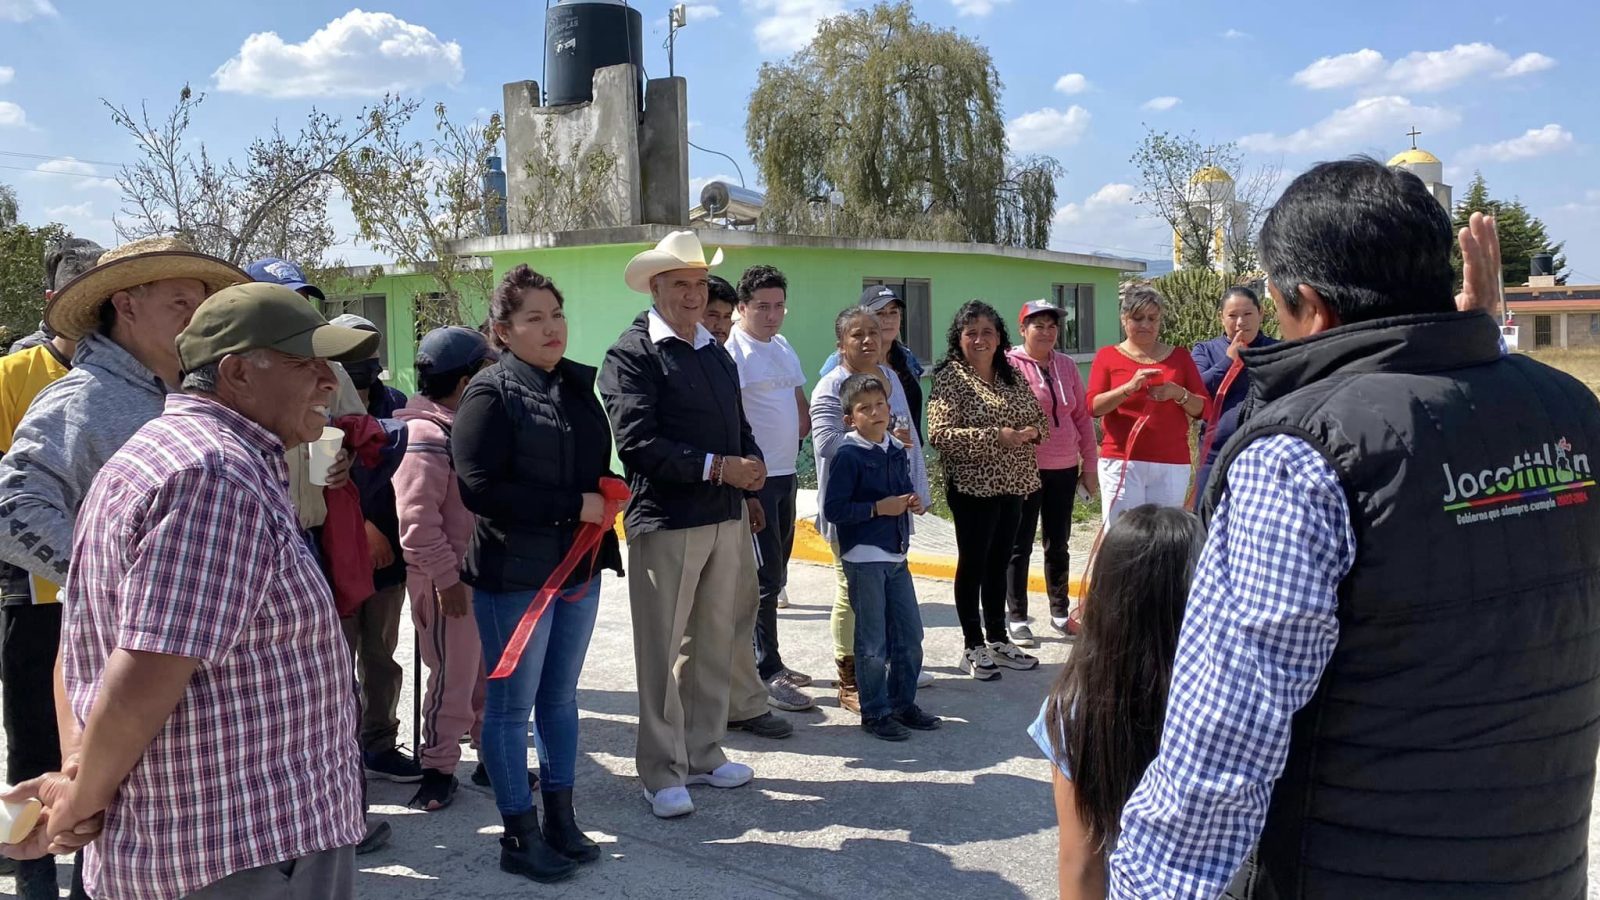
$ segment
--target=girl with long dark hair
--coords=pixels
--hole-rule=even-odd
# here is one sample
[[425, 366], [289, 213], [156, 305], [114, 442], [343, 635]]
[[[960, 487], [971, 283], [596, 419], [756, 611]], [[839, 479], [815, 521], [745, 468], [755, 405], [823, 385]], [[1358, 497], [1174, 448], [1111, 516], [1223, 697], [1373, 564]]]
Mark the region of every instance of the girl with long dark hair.
[[1145, 505], [1127, 511], [1106, 533], [1091, 574], [1080, 639], [1029, 732], [1055, 765], [1054, 794], [1059, 823], [1059, 864], [1062, 900], [1105, 897], [1105, 861], [1118, 840], [1121, 811], [1159, 748], [1169, 683], [1190, 583], [1203, 541], [1203, 530], [1196, 516], [1178, 507]]
[[986, 302], [972, 299], [958, 310], [948, 332], [946, 355], [936, 368], [928, 407], [929, 443], [939, 451], [948, 484], [947, 499], [954, 520], [958, 550], [954, 592], [965, 645], [959, 667], [978, 681], [1000, 678], [999, 666], [1020, 670], [1034, 669], [1039, 661], [1013, 644], [1005, 626], [1007, 579], [1013, 541], [1019, 526], [1024, 498], [1042, 487], [1033, 447], [1049, 433], [1049, 425], [1029, 386], [1006, 356], [1011, 344], [1002, 317]]

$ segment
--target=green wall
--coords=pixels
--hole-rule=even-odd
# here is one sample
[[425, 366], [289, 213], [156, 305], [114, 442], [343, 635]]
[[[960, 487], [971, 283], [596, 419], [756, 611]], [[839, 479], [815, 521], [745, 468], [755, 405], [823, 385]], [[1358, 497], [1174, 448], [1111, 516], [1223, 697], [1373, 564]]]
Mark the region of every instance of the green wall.
[[[810, 383], [815, 383], [818, 368], [834, 347], [832, 320], [839, 310], [859, 299], [864, 279], [927, 279], [931, 284], [932, 340], [935, 357], [943, 355], [946, 329], [957, 308], [970, 298], [986, 299], [1004, 315], [1013, 340], [1017, 340], [1014, 315], [1024, 301], [1050, 296], [1054, 284], [1095, 284], [1094, 334], [1097, 348], [1119, 340], [1116, 310], [1118, 272], [1110, 269], [981, 254], [873, 251], [802, 247], [729, 247], [715, 273], [735, 283], [743, 269], [761, 263], [780, 268], [789, 279], [789, 315], [782, 332], [799, 354]], [[631, 292], [621, 280], [628, 261], [649, 244], [618, 244], [504, 252], [492, 255], [496, 280], [510, 268], [524, 262], [553, 279], [565, 297], [570, 327], [568, 357], [598, 367], [606, 350], [648, 304], [648, 296]], [[361, 288], [352, 284], [338, 294], [386, 294], [388, 298], [388, 334], [391, 381], [409, 393], [414, 379], [413, 295], [435, 288], [426, 276], [389, 275]], [[475, 324], [487, 308], [483, 298], [468, 298]], [[716, 245], [708, 241], [708, 256]]]

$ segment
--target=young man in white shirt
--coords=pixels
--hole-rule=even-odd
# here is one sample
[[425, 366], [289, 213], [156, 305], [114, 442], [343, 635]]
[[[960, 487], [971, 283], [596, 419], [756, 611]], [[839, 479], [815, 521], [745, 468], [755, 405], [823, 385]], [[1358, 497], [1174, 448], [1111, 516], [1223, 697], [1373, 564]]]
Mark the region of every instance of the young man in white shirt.
[[[781, 658], [777, 633], [778, 597], [785, 587], [794, 538], [797, 458], [800, 442], [811, 428], [803, 370], [796, 352], [779, 333], [785, 317], [787, 282], [781, 271], [769, 266], [755, 266], [745, 271], [737, 287], [739, 317], [725, 348], [737, 364], [744, 413], [768, 466], [768, 478], [758, 495], [766, 526], [756, 535], [760, 601], [753, 623], [756, 669], [770, 705], [790, 711], [813, 708], [814, 700], [799, 689], [812, 683], [810, 677], [787, 668]], [[730, 718], [737, 718], [740, 687], [736, 684]], [[760, 697], [753, 685], [745, 693]]]

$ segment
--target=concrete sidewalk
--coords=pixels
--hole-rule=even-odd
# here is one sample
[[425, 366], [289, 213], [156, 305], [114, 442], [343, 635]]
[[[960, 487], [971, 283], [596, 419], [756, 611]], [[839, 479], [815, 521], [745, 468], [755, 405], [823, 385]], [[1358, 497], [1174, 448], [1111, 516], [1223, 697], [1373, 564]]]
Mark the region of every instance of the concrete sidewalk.
[[[959, 675], [955, 667], [961, 644], [948, 582], [917, 579], [926, 630], [925, 658], [938, 683], [918, 697], [925, 709], [948, 718], [944, 729], [895, 745], [867, 737], [833, 699], [834, 668], [828, 624], [833, 588], [832, 569], [797, 563], [791, 569], [790, 608], [779, 613], [786, 663], [816, 677], [817, 712], [783, 714], [798, 726], [794, 738], [773, 743], [740, 733], [728, 739], [729, 756], [756, 768], [756, 781], [740, 790], [692, 789], [698, 812], [681, 820], [656, 820], [642, 797], [633, 762], [637, 707], [629, 610], [624, 582], [606, 575], [598, 624], [580, 686], [582, 729], [575, 800], [580, 822], [606, 848], [603, 859], [563, 886], [544, 887], [501, 873], [497, 868], [500, 821], [489, 792], [470, 786], [474, 755], [468, 747], [458, 774], [464, 787], [452, 807], [429, 815], [404, 808], [414, 787], [372, 782], [373, 811], [393, 823], [395, 839], [387, 849], [360, 859], [359, 895], [384, 900], [523, 897], [541, 895], [608, 898], [1043, 898], [1055, 893], [1055, 830], [1047, 764], [1025, 733], [1069, 648], [1048, 640], [1038, 652], [1045, 664], [1033, 672], [1007, 672], [999, 682], [978, 683]], [[408, 688], [401, 701], [402, 740], [410, 741], [411, 633], [408, 619], [401, 643]], [[0, 895], [12, 890], [10, 879], [0, 879]]]

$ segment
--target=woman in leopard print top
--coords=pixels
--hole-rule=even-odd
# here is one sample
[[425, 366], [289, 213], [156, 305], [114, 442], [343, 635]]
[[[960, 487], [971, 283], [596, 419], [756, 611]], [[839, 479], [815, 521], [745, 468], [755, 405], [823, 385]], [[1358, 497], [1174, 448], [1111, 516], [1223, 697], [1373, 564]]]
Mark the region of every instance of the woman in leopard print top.
[[1000, 678], [999, 666], [1022, 670], [1035, 668], [1039, 661], [1012, 644], [1005, 626], [1007, 570], [1024, 498], [1041, 486], [1033, 447], [1048, 434], [1048, 423], [1029, 386], [1005, 357], [1011, 344], [1002, 318], [989, 304], [974, 299], [959, 309], [948, 333], [948, 352], [935, 371], [927, 412], [930, 444], [939, 451], [947, 481], [947, 498], [954, 520], [959, 555], [953, 593], [966, 647], [959, 665], [979, 681]]

